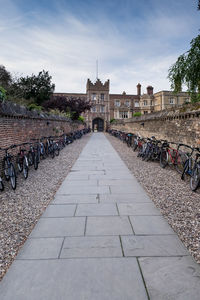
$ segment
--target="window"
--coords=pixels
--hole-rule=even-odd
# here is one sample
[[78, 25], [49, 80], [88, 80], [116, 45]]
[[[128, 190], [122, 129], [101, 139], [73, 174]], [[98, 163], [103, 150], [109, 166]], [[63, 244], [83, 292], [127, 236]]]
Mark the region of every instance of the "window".
[[115, 105], [116, 107], [120, 107], [120, 101], [119, 100], [115, 100]]
[[104, 94], [102, 92], [100, 95], [100, 99], [103, 100], [104, 100]]
[[100, 112], [103, 113], [105, 112], [105, 107], [104, 106], [100, 106]]
[[139, 107], [139, 102], [137, 101], [135, 101], [134, 105], [135, 107]]
[[175, 104], [175, 99], [174, 98], [170, 98], [169, 101], [170, 104]]
[[153, 100], [151, 100], [151, 106], [153, 106]]
[[128, 101], [125, 101], [125, 105], [126, 107], [130, 107], [130, 101], [126, 100]]
[[144, 106], [147, 106], [147, 100], [144, 100], [143, 103]]
[[144, 114], [148, 114], [148, 111], [144, 111]]
[[122, 119], [128, 118], [128, 111], [120, 111], [119, 114], [119, 118]]
[[92, 100], [96, 100], [97, 98], [97, 97], [96, 93], [93, 93], [92, 96]]
[[96, 106], [93, 106], [91, 109], [92, 112], [96, 112]]

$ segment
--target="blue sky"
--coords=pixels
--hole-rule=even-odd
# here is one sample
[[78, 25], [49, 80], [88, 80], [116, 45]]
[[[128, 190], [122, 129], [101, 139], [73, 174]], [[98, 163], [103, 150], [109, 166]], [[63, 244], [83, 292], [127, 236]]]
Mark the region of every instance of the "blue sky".
[[52, 80], [56, 85], [56, 92], [85, 92], [86, 81], [88, 77], [94, 82], [96, 77], [96, 58], [99, 63], [99, 78], [103, 81], [110, 79], [111, 83], [111, 93], [136, 93], [136, 86], [139, 81], [142, 85], [142, 91], [145, 92], [147, 85], [152, 85], [155, 92], [170, 89], [170, 84], [167, 78], [168, 69], [176, 60], [178, 56], [189, 49], [191, 39], [199, 35], [200, 21], [200, 11], [197, 11], [197, 0], [100, 0], [23, 0], [0, 0], [1, 13], [0, 24], [0, 63], [13, 73], [19, 75], [29, 75], [33, 73], [37, 74], [42, 69], [48, 70], [52, 76]]

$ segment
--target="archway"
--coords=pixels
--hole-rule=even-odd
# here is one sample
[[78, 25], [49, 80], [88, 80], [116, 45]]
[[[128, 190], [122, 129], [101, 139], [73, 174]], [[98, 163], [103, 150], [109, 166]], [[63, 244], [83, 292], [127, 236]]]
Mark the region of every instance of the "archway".
[[95, 118], [92, 122], [92, 127], [93, 131], [99, 131], [97, 132], [101, 131], [104, 131], [104, 120], [100, 118]]

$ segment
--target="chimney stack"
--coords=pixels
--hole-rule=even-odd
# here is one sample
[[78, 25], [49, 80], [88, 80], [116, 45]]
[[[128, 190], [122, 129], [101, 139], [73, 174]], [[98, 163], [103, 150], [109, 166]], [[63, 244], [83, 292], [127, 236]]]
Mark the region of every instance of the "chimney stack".
[[153, 95], [153, 87], [152, 86], [148, 86], [147, 89], [147, 94], [149, 95]]
[[141, 85], [142, 84], [138, 83], [137, 88], [137, 95], [140, 96], [141, 94]]

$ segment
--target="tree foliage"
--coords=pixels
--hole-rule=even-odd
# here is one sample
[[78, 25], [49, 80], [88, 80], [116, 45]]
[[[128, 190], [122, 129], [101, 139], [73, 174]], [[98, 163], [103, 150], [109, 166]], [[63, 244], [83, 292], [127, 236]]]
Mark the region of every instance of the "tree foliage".
[[90, 101], [87, 101], [86, 98], [69, 97], [59, 96], [55, 96], [50, 98], [50, 100], [45, 102], [43, 105], [44, 108], [49, 110], [50, 109], [59, 109], [61, 113], [62, 112], [70, 112], [71, 118], [74, 120], [78, 120], [78, 119], [82, 113], [88, 110], [90, 110], [91, 106], [91, 105]]
[[38, 105], [39, 105], [48, 100], [49, 100], [55, 89], [55, 85], [51, 83], [52, 78], [47, 71], [42, 71], [37, 75], [33, 75], [24, 77], [22, 76], [18, 78], [11, 75], [6, 69], [3, 65], [0, 65], [0, 86], [6, 90], [7, 98], [13, 99], [13, 100], [17, 99], [21, 99], [30, 100]]
[[182, 83], [186, 85], [193, 101], [195, 102], [200, 100], [200, 36], [199, 34], [196, 38], [192, 39], [191, 43], [190, 44], [191, 46], [190, 50], [183, 54], [179, 56], [176, 62], [171, 66], [169, 70], [168, 77], [171, 83], [171, 87], [174, 91], [175, 92], [179, 92], [181, 91]]
[[6, 91], [1, 85], [0, 87], [0, 101], [4, 101], [6, 98]]
[[15, 83], [16, 87], [20, 92], [21, 90], [22, 97], [28, 100], [33, 99], [36, 104], [40, 105], [44, 102], [50, 99], [51, 95], [52, 95], [55, 88], [55, 85], [51, 83], [51, 79], [53, 78], [49, 75], [48, 71], [42, 70], [37, 76], [33, 74], [30, 76], [18, 78], [20, 79]]
[[0, 65], [0, 86], [1, 86], [6, 90], [8, 89], [12, 82], [12, 77], [10, 73], [10, 71], [9, 73], [3, 65]]

